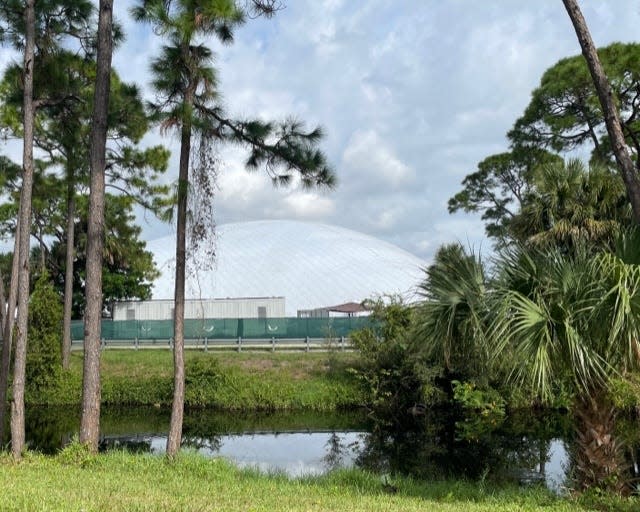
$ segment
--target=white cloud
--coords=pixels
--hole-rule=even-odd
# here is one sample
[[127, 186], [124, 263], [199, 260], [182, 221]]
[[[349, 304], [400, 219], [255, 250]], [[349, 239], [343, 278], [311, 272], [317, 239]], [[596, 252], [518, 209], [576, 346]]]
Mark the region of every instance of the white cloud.
[[[250, 20], [237, 32], [235, 44], [226, 48], [212, 40], [224, 104], [230, 114], [241, 117], [261, 116], [266, 119], [281, 119], [292, 114], [312, 125], [321, 124], [327, 134], [322, 146], [337, 172], [340, 187], [328, 194], [298, 190], [275, 189], [262, 173], [248, 174], [243, 170], [244, 151], [236, 147], [220, 151], [225, 164], [219, 179], [220, 188], [215, 201], [218, 223], [267, 218], [300, 218], [337, 223], [390, 241], [423, 257], [430, 258], [440, 243], [455, 240], [480, 244], [485, 229], [477, 216], [448, 216], [446, 200], [459, 190], [461, 179], [487, 156], [508, 149], [505, 135], [525, 107], [544, 70], [564, 56], [578, 54], [580, 49], [568, 17], [559, 0], [484, 0], [480, 3], [461, 0], [411, 2], [392, 0], [347, 1], [341, 0], [294, 0], [271, 20]], [[148, 65], [162, 43], [151, 31], [130, 21], [127, 11], [133, 0], [124, 0], [115, 6], [117, 17], [123, 22], [129, 38], [114, 56], [114, 64], [125, 81], [137, 81], [148, 95]], [[605, 0], [583, 4], [584, 12], [597, 44], [637, 40], [640, 12], [635, 0]], [[167, 182], [177, 177], [177, 140], [161, 138], [156, 132], [145, 139], [148, 143], [167, 142], [174, 152]], [[0, 145], [0, 152], [20, 159], [18, 145]], [[145, 227], [145, 236], [155, 236], [166, 227], [154, 224]], [[0, 69], [7, 65], [13, 53], [0, 48]]]
[[308, 220], [322, 220], [335, 211], [335, 205], [333, 200], [328, 197], [324, 197], [316, 193], [310, 192], [295, 191], [287, 196], [284, 201], [288, 208], [288, 216]]
[[352, 136], [343, 154], [341, 166], [346, 178], [350, 180], [350, 186], [367, 189], [372, 186], [390, 187], [395, 190], [412, 182], [415, 175], [414, 171], [397, 157], [389, 146], [373, 129], [365, 131], [356, 131]]

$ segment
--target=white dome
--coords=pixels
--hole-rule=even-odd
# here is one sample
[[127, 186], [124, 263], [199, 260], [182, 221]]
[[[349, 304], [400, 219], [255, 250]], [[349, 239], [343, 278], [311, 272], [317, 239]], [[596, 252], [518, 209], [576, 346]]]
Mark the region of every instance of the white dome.
[[[285, 297], [286, 315], [295, 316], [298, 310], [330, 306], [352, 301], [359, 302], [365, 299], [385, 294], [413, 295], [416, 286], [423, 277], [424, 261], [395, 246], [367, 235], [335, 226], [294, 221], [258, 221], [217, 226], [215, 241], [216, 247], [216, 261], [211, 270], [190, 271], [187, 264], [186, 298]], [[172, 299], [174, 295], [175, 239], [173, 235], [150, 241], [146, 247], [152, 252], [161, 274], [153, 286], [153, 299]]]

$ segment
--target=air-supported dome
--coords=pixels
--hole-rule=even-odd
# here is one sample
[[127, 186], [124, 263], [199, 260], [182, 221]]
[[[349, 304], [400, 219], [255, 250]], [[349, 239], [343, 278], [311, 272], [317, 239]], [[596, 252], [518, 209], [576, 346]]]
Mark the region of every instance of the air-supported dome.
[[[384, 294], [412, 295], [423, 276], [421, 269], [426, 263], [413, 255], [391, 244], [361, 233], [334, 226], [294, 221], [258, 221], [217, 226], [216, 243], [216, 261], [211, 270], [188, 271], [186, 297], [191, 299], [285, 296], [287, 316], [295, 316], [298, 310], [330, 306], [352, 301], [359, 302], [367, 298]], [[153, 254], [161, 273], [153, 288], [153, 299], [172, 299], [174, 291], [175, 255], [175, 236], [168, 236], [149, 242], [146, 246]]]

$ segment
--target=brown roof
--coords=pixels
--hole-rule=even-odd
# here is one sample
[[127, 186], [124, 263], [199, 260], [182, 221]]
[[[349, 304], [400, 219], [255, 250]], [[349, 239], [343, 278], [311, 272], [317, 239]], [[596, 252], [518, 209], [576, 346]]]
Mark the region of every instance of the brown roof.
[[359, 312], [370, 311], [360, 303], [352, 302], [342, 304], [330, 307], [322, 308], [332, 312], [349, 313], [357, 313]]

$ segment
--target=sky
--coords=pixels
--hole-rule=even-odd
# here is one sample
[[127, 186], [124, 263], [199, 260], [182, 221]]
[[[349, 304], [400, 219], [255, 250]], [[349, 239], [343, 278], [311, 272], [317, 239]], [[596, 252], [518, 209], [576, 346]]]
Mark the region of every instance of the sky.
[[[238, 147], [219, 147], [220, 171], [215, 200], [215, 215], [217, 224], [268, 219], [302, 220], [336, 225], [381, 238], [429, 261], [442, 243], [458, 241], [478, 249], [489, 247], [479, 215], [448, 214], [446, 201], [461, 188], [461, 182], [485, 157], [508, 149], [506, 133], [523, 111], [543, 72], [563, 57], [580, 53], [573, 27], [560, 0], [366, 0], [282, 0], [286, 7], [273, 18], [250, 20], [236, 32], [235, 44], [225, 47], [211, 40], [219, 76], [221, 99], [228, 113], [240, 117], [258, 116], [274, 120], [292, 117], [305, 121], [309, 127], [321, 125], [326, 135], [321, 145], [339, 180], [335, 191], [306, 191], [299, 188], [274, 189], [264, 173], [247, 173], [244, 168], [245, 151]], [[127, 39], [114, 56], [113, 65], [124, 80], [138, 83], [148, 99], [154, 98], [149, 87], [149, 64], [163, 43], [149, 28], [136, 24], [127, 16], [132, 0], [115, 0], [115, 15], [125, 28]], [[640, 39], [640, 2], [628, 0], [581, 1], [581, 6], [597, 46], [603, 46], [615, 41], [630, 42]], [[173, 152], [166, 180], [171, 183], [177, 179], [178, 141], [154, 131], [145, 137], [144, 144], [165, 144]], [[144, 239], [150, 240], [169, 234], [176, 228], [140, 214]], [[19, 161], [21, 149], [16, 142], [0, 142], [0, 151]], [[0, 49], [0, 70], [15, 57], [9, 50]]]

